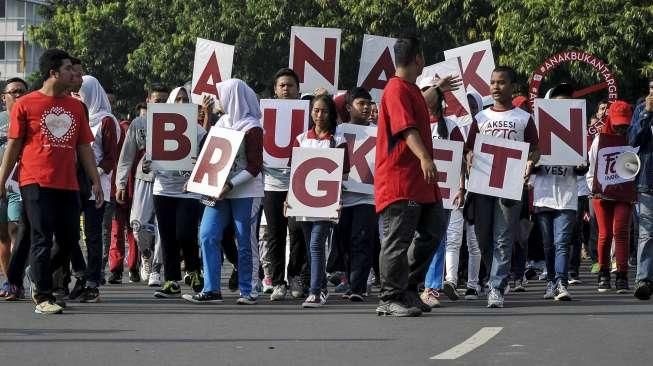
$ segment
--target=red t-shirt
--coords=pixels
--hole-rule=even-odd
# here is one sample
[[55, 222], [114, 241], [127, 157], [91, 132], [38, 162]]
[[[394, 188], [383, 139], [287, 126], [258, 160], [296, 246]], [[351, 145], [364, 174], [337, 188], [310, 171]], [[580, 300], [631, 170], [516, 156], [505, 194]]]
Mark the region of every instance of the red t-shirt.
[[426, 103], [418, 87], [397, 77], [392, 77], [386, 85], [379, 110], [374, 182], [376, 211], [378, 213], [392, 203], [401, 200], [411, 200], [420, 203], [432, 203], [440, 201], [440, 196], [437, 184], [428, 184], [424, 178], [419, 159], [412, 152], [402, 137], [402, 132], [410, 128], [417, 129], [424, 145], [432, 156], [432, 143], [429, 114]]
[[38, 91], [34, 91], [18, 99], [11, 111], [8, 137], [14, 139], [23, 138], [23, 150], [19, 165], [20, 173], [19, 185], [22, 187], [31, 184], [37, 184], [42, 187], [69, 190], [79, 190], [76, 169], [77, 146], [83, 144], [89, 144], [94, 140], [83, 104], [78, 100], [68, 96], [64, 97], [53, 97], [45, 95]]

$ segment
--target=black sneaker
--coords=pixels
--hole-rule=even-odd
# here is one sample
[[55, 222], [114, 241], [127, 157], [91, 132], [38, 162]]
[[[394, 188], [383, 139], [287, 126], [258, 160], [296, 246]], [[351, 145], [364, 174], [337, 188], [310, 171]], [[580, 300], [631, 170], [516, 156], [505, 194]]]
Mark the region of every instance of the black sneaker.
[[236, 291], [239, 289], [238, 280], [238, 274], [237, 269], [234, 268], [228, 282], [228, 287], [230, 291]]
[[81, 296], [86, 286], [86, 282], [85, 279], [81, 278], [76, 278], [75, 284], [73, 288], [70, 292], [68, 296], [69, 299], [72, 300], [76, 299]]
[[81, 303], [94, 303], [99, 302], [100, 298], [99, 292], [98, 288], [86, 288], [82, 293], [79, 298]]
[[465, 300], [476, 300], [479, 298], [478, 291], [475, 289], [471, 288], [467, 288], [465, 295]]
[[116, 272], [112, 272], [109, 277], [108, 279], [108, 283], [111, 284], [122, 284], [122, 275]]
[[619, 294], [624, 294], [629, 292], [629, 287], [627, 275], [627, 272], [617, 272], [616, 277], [615, 284], [616, 292]]
[[154, 297], [159, 298], [177, 298], [181, 297], [181, 290], [179, 284], [175, 281], [166, 281], [162, 287], [162, 288], [154, 292]]
[[446, 294], [449, 299], [453, 301], [457, 301], [459, 298], [456, 288], [456, 287], [453, 283], [448, 281], [444, 281], [442, 291]]
[[417, 308], [421, 310], [421, 312], [431, 312], [431, 307], [423, 302], [416, 291], [406, 291], [404, 296], [405, 300], [404, 300], [407, 305]]
[[607, 271], [602, 271], [599, 273], [598, 280], [598, 292], [604, 293], [610, 291], [612, 287], [611, 288], [610, 273]]
[[648, 281], [641, 281], [637, 282], [636, 287], [634, 294], [635, 297], [641, 300], [649, 300], [651, 297], [652, 290], [651, 283]]
[[184, 294], [182, 297], [183, 299], [192, 303], [199, 304], [213, 304], [222, 303], [223, 299], [221, 293], [217, 291], [213, 292], [201, 292], [194, 294]]
[[418, 308], [410, 306], [401, 302], [394, 300], [389, 301], [382, 301], [376, 310], [377, 315], [382, 316], [405, 317], [416, 317], [422, 315], [422, 311]]
[[129, 282], [132, 283], [137, 283], [141, 282], [141, 279], [140, 274], [138, 270], [133, 270], [135, 271], [130, 271], [129, 276]]

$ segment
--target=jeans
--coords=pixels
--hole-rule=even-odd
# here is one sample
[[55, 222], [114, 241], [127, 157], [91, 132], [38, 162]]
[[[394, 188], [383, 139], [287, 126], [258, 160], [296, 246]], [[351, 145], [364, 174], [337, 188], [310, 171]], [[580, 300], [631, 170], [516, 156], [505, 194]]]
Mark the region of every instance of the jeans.
[[637, 268], [636, 281], [643, 281], [647, 280], [653, 282], [653, 195], [648, 193], [640, 193], [637, 206], [639, 213], [639, 236], [637, 256]]
[[521, 207], [521, 201], [502, 199], [484, 195], [474, 195], [474, 203], [475, 231], [485, 266], [490, 269], [490, 286], [501, 291], [506, 288], [511, 265], [511, 259], [515, 237], [515, 228], [518, 223]]
[[566, 286], [568, 283], [569, 250], [575, 225], [575, 219], [576, 211], [572, 210], [551, 210], [538, 213], [535, 216], [541, 232], [544, 250], [547, 273], [547, 281], [552, 282], [561, 282]]
[[332, 223], [329, 221], [316, 221], [312, 222], [302, 222], [305, 240], [307, 244], [307, 257], [310, 269], [310, 286], [309, 288], [310, 294], [319, 295], [322, 289], [326, 289], [326, 256], [325, 252], [327, 239], [331, 233]]
[[350, 284], [352, 293], [359, 294], [366, 293], [367, 281], [372, 264], [372, 260], [377, 222], [374, 205], [369, 205], [363, 204], [350, 207], [343, 207], [341, 217], [338, 226], [340, 234], [340, 242], [342, 246]]
[[221, 291], [220, 279], [221, 281], [222, 250], [221, 243], [226, 226], [233, 222], [238, 246], [238, 281], [241, 296], [245, 297], [250, 296], [256, 298], [258, 294], [255, 288], [259, 281], [259, 265], [258, 244], [255, 233], [258, 222], [258, 214], [261, 203], [261, 198], [235, 198], [233, 199], [225, 199], [217, 201], [214, 207], [205, 206], [200, 226], [200, 237], [202, 257], [204, 272], [204, 285], [203, 292], [210, 292]]
[[[441, 289], [443, 286], [445, 267], [445, 254], [448, 241], [448, 232], [447, 235], [443, 235], [427, 270], [425, 278], [425, 288], [436, 289]], [[450, 210], [443, 210], [443, 216], [447, 227], [449, 227], [450, 221], [449, 221], [452, 211]]]
[[415, 291], [418, 284], [424, 280], [427, 268], [430, 263], [444, 233], [446, 223], [441, 202], [425, 204], [421, 204], [413, 201], [403, 200], [392, 203], [381, 211], [381, 237], [380, 271], [381, 287], [380, 300], [385, 301], [403, 301], [407, 290]]
[[[37, 303], [43, 301], [52, 299], [52, 268], [59, 268], [68, 257], [70, 248], [79, 241], [79, 221], [80, 203], [78, 191], [72, 191], [40, 187], [36, 184], [31, 184], [20, 188], [25, 210], [30, 224], [31, 251], [30, 272], [33, 281], [36, 285], [36, 291], [34, 298]], [[52, 238], [56, 235], [60, 249], [56, 256], [51, 259], [51, 253], [53, 242]]]
[[87, 200], [82, 205], [82, 210], [84, 217], [84, 230], [87, 253], [87, 264], [85, 276], [89, 287], [98, 287], [101, 283], [103, 255], [102, 226], [104, 214], [104, 204], [99, 208], [95, 208], [95, 201]]

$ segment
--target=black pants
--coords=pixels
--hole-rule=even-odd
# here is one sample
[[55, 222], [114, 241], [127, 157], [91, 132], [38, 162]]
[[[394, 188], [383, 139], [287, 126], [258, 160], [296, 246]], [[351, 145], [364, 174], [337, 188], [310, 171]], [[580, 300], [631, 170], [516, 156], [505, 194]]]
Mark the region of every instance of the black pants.
[[402, 200], [392, 203], [381, 212], [381, 225], [382, 233], [380, 263], [381, 290], [380, 297], [382, 301], [397, 300], [402, 301], [406, 290], [416, 291], [418, 284], [424, 281], [427, 269], [446, 229], [446, 223], [441, 202], [428, 204], [420, 204], [413, 201]]
[[352, 293], [361, 294], [366, 293], [367, 281], [372, 264], [372, 261], [377, 222], [374, 205], [363, 204], [350, 207], [343, 207], [341, 217], [338, 226], [340, 234], [340, 241], [347, 272]]
[[164, 269], [164, 277], [166, 281], [181, 281], [180, 256], [180, 249], [183, 253], [186, 271], [191, 272], [200, 270], [198, 238], [199, 214], [199, 201], [195, 199], [154, 195], [154, 208], [161, 240]]
[[583, 219], [585, 214], [589, 212], [589, 198], [586, 196], [579, 196], [576, 214], [576, 222], [574, 226], [574, 230], [569, 250], [569, 264], [568, 273], [574, 276], [578, 276], [581, 262], [581, 251], [583, 243], [589, 243], [590, 224]]
[[264, 191], [264, 211], [266, 216], [267, 226], [267, 231], [268, 257], [270, 264], [270, 269], [273, 285], [278, 285], [285, 284], [285, 257], [286, 239], [287, 231], [290, 238], [290, 250], [287, 270], [288, 278], [300, 275], [306, 276], [308, 272], [306, 249], [301, 223], [299, 223], [293, 218], [288, 219], [284, 216], [283, 211], [284, 202], [286, 199], [287, 192], [283, 191]]
[[[21, 193], [27, 217], [30, 223], [31, 255], [31, 266], [30, 271], [33, 281], [36, 285], [36, 291], [35, 300], [39, 302], [52, 298], [52, 268], [58, 268], [67, 260], [71, 247], [79, 241], [79, 219], [80, 205], [79, 196], [76, 191], [72, 191], [40, 187], [35, 183], [21, 188]], [[51, 258], [53, 239], [55, 235], [60, 249], [55, 257]]]
[[88, 200], [82, 203], [84, 218], [84, 226], [85, 240], [87, 251], [87, 264], [85, 277], [90, 287], [97, 287], [101, 284], [102, 268], [103, 247], [102, 236], [102, 226], [104, 214], [104, 205], [99, 208], [95, 208], [95, 201]]

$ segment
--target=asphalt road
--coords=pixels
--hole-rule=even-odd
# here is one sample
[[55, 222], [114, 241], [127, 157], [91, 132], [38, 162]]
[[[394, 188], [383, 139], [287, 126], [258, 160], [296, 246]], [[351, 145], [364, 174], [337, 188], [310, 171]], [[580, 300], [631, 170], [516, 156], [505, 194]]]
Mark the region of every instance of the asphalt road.
[[[69, 303], [64, 315], [46, 316], [35, 314], [30, 302], [0, 303], [0, 365], [280, 365], [611, 365], [650, 365], [653, 357], [653, 301], [639, 301], [631, 295], [601, 294], [596, 293], [594, 277], [585, 272], [584, 284], [570, 288], [574, 301], [561, 303], [541, 299], [544, 287], [541, 281], [530, 281], [526, 293], [507, 295], [505, 309], [485, 309], [485, 300], [451, 302], [443, 299], [443, 306], [419, 318], [385, 318], [375, 316], [376, 297], [369, 298], [367, 303], [352, 304], [333, 295], [325, 308], [310, 310], [301, 309], [299, 300], [271, 303], [266, 296], [255, 306], [235, 305], [236, 294], [226, 291], [223, 305], [195, 305], [179, 300], [159, 300], [152, 297], [152, 289], [139, 284], [105, 286], [102, 290], [102, 302], [97, 304]], [[437, 355], [441, 358], [460, 356], [454, 359], [430, 359]], [[475, 345], [477, 349], [461, 354]]]

